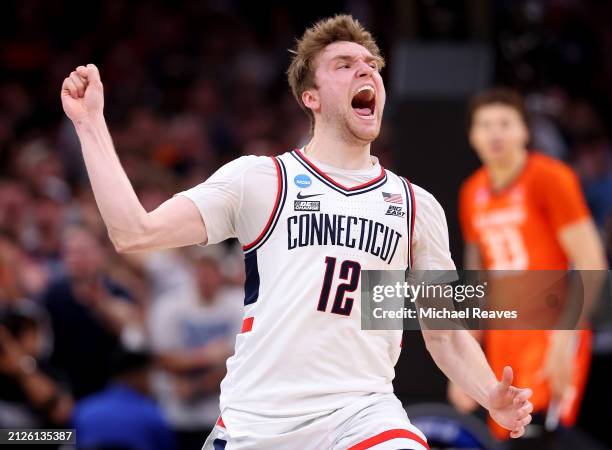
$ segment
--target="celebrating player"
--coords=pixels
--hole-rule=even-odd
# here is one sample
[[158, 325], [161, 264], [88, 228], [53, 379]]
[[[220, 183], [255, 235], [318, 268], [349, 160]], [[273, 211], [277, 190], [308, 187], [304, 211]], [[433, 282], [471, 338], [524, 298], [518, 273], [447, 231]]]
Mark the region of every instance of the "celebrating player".
[[[529, 137], [522, 97], [511, 90], [500, 88], [481, 93], [472, 100], [470, 111], [470, 141], [484, 165], [466, 180], [460, 192], [460, 216], [465, 242], [465, 265], [466, 269], [517, 270], [567, 270], [571, 264], [575, 269], [606, 269], [603, 249], [581, 192], [577, 177], [565, 164], [539, 153], [529, 153], [526, 147]], [[534, 389], [533, 406], [543, 419], [550, 405], [555, 405], [549, 416], [559, 415], [564, 425], [571, 425], [575, 421], [581, 395], [586, 379], [590, 357], [590, 333], [586, 331], [490, 330], [484, 332], [483, 341], [488, 359], [495, 373], [501, 373], [507, 363], [516, 370], [516, 379]], [[451, 401], [463, 411], [477, 406], [452, 383], [449, 390]], [[507, 437], [507, 431], [493, 424], [494, 433], [501, 438]]]
[[[246, 275], [244, 321], [221, 388], [221, 416], [204, 448], [259, 449], [428, 449], [425, 436], [411, 424], [393, 390], [394, 366], [399, 356], [402, 331], [361, 331], [359, 288], [361, 270], [454, 269], [448, 248], [448, 234], [443, 210], [432, 195], [382, 167], [370, 153], [370, 143], [378, 137], [385, 103], [385, 90], [380, 73], [384, 63], [373, 37], [355, 20], [345, 15], [323, 20], [307, 30], [298, 43], [288, 73], [289, 83], [298, 102], [311, 119], [313, 136], [306, 146], [273, 158], [246, 156], [228, 163], [200, 185], [174, 196], [150, 213], [143, 209], [119, 162], [103, 116], [103, 90], [98, 69], [92, 64], [77, 67], [64, 82], [61, 95], [65, 112], [75, 125], [96, 199], [113, 244], [120, 253], [204, 243], [213, 244], [236, 236], [244, 246]], [[507, 367], [498, 382], [475, 339], [467, 332], [423, 331], [428, 348], [440, 368], [517, 438], [531, 419], [530, 389], [512, 387], [513, 371]]]

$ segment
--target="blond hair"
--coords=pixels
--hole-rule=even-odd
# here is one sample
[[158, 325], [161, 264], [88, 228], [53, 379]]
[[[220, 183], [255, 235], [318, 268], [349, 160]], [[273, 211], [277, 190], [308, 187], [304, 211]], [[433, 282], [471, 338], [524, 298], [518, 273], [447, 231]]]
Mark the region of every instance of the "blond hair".
[[304, 105], [302, 98], [302, 92], [312, 88], [316, 88], [315, 75], [315, 59], [325, 47], [335, 42], [343, 41], [354, 42], [366, 48], [376, 59], [379, 70], [383, 68], [385, 63], [379, 48], [370, 32], [365, 29], [356, 19], [349, 15], [337, 15], [331, 18], [322, 19], [306, 30], [301, 38], [297, 42], [296, 48], [290, 51], [293, 55], [290, 65], [287, 71], [288, 81], [294, 96], [301, 107], [309, 116], [311, 123], [311, 132], [314, 126], [314, 115], [311, 110]]

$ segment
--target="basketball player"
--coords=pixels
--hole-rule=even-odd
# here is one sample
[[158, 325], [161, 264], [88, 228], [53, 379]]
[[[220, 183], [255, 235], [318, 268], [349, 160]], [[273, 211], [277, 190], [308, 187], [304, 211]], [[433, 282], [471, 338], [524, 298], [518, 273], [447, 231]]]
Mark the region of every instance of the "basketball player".
[[[121, 166], [103, 117], [103, 91], [98, 70], [94, 65], [80, 66], [65, 79], [62, 89], [63, 107], [77, 131], [98, 205], [117, 251], [127, 252], [204, 243], [213, 244], [235, 236], [244, 244], [246, 274], [244, 323], [221, 388], [221, 417], [204, 447], [219, 449], [428, 449], [425, 436], [411, 424], [392, 390], [394, 367], [400, 352], [401, 331], [362, 331], [360, 327], [359, 274], [366, 269], [453, 269], [443, 209], [429, 193], [387, 170], [370, 153], [370, 143], [378, 136], [385, 103], [385, 90], [380, 73], [384, 62], [371, 35], [348, 15], [323, 20], [307, 30], [299, 42], [288, 72], [289, 82], [299, 104], [311, 118], [313, 136], [307, 146], [273, 158], [248, 156], [226, 164], [201, 185], [175, 196], [150, 213], [144, 210]], [[476, 340], [468, 332], [428, 332], [424, 334], [429, 350], [443, 371], [482, 405], [515, 437], [520, 437], [531, 418], [530, 389], [512, 387], [512, 368], [505, 368], [500, 382], [495, 378]]]
[[[470, 122], [469, 131], [470, 141], [484, 165], [464, 182], [460, 192], [460, 217], [465, 243], [465, 269], [518, 270], [566, 270], [572, 265], [576, 270], [606, 269], [604, 252], [581, 191], [577, 177], [568, 166], [543, 154], [527, 152], [529, 135], [522, 97], [513, 91], [500, 88], [480, 93], [472, 100], [469, 113]], [[514, 368], [516, 379], [534, 389], [533, 404], [543, 423], [549, 405], [556, 405], [552, 414], [559, 415], [563, 426], [574, 424], [588, 371], [591, 335], [589, 331], [543, 331], [487, 330], [482, 336], [488, 359], [495, 373], [500, 374], [507, 363]], [[477, 405], [451, 382], [449, 389], [450, 400], [461, 410], [468, 411]], [[506, 438], [509, 433], [504, 429], [492, 423], [496, 437]]]

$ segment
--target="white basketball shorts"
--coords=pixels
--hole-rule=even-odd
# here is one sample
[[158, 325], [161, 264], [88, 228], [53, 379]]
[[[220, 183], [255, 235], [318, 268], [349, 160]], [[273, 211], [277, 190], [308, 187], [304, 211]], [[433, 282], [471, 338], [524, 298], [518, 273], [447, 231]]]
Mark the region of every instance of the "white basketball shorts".
[[202, 450], [403, 450], [429, 450], [425, 437], [421, 431], [411, 424], [401, 403], [394, 394], [372, 394], [360, 398], [343, 408], [321, 415], [296, 418], [263, 417], [229, 410], [224, 412], [206, 441]]

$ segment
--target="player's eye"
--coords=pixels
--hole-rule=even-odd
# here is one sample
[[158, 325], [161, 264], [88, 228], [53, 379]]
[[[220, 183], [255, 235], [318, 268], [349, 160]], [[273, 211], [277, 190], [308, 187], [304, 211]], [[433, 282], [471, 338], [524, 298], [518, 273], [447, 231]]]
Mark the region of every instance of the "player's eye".
[[341, 69], [348, 68], [351, 66], [347, 63], [343, 63], [341, 64], [336, 68]]

